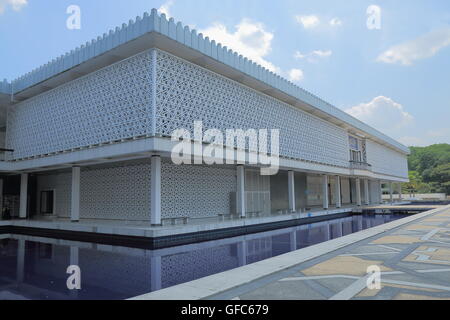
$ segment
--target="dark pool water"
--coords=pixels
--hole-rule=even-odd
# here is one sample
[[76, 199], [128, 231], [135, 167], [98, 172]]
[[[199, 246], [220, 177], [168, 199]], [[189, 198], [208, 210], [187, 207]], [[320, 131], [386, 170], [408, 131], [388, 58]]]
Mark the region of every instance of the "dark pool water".
[[[158, 250], [148, 250], [35, 237], [20, 235], [0, 235], [0, 300], [11, 299], [50, 299], [54, 300], [65, 299], [124, 299], [179, 284], [269, 258], [405, 217], [402, 213], [390, 215], [355, 215], [350, 217], [254, 234]], [[81, 273], [81, 290], [69, 290], [66, 283], [69, 276], [66, 272], [70, 264], [79, 266]]]

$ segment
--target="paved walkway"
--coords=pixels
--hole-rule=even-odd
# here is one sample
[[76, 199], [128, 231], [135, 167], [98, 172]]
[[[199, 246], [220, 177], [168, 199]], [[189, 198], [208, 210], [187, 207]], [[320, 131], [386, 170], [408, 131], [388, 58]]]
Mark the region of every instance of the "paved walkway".
[[[216, 299], [320, 299], [421, 299], [443, 299], [450, 300], [450, 207], [444, 211], [397, 228], [301, 264], [289, 270], [272, 275], [269, 279], [264, 279], [218, 294]], [[381, 270], [381, 284], [379, 289], [367, 289], [367, 267], [377, 265]]]
[[[450, 299], [450, 205], [422, 213], [329, 241], [239, 268], [133, 298], [137, 300], [192, 299], [255, 300], [336, 299]], [[367, 288], [367, 267], [376, 265], [381, 271], [381, 288], [371, 290]]]

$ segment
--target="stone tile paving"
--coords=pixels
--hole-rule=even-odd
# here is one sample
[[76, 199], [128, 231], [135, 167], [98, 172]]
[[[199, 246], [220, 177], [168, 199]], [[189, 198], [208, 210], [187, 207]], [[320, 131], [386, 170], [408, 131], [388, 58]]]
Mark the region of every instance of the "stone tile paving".
[[[435, 214], [340, 249], [312, 260], [303, 263], [288, 271], [281, 272], [271, 276], [269, 280], [258, 280], [252, 283], [221, 293], [216, 299], [228, 299], [239, 300], [254, 299], [258, 300], [279, 299], [285, 300], [302, 299], [387, 299], [391, 300], [414, 299], [424, 300], [429, 299], [443, 299], [450, 300], [450, 209]], [[381, 271], [381, 282], [379, 288], [371, 289], [367, 288], [367, 267], [377, 265]]]

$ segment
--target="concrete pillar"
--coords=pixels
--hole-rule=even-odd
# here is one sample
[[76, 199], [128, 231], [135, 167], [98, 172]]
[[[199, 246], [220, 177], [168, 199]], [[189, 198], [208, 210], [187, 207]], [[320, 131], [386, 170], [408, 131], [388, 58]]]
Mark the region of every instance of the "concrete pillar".
[[27, 173], [23, 173], [22, 175], [21, 173], [20, 195], [20, 199], [19, 216], [20, 219], [26, 219], [27, 217], [27, 212], [28, 182], [28, 175]]
[[323, 177], [323, 184], [322, 182], [323, 190], [323, 207], [324, 209], [328, 209], [329, 207], [329, 203], [328, 186], [328, 177], [329, 176], [325, 175]]
[[151, 204], [150, 221], [152, 225], [157, 226], [161, 225], [161, 156], [152, 156], [151, 161]]
[[378, 182], [378, 190], [379, 204], [383, 204], [382, 189], [382, 182], [380, 179]]
[[245, 218], [246, 214], [245, 192], [245, 169], [243, 165], [238, 165], [237, 168], [237, 190], [236, 203], [237, 207], [236, 210], [237, 214], [239, 214], [241, 218]]
[[365, 205], [369, 205], [370, 203], [369, 187], [369, 183], [368, 179], [364, 179], [364, 183], [365, 199]]
[[393, 198], [393, 183], [391, 182], [389, 182], [389, 186], [390, 200], [391, 205], [394, 201]]
[[361, 206], [362, 202], [361, 201], [361, 183], [359, 178], [357, 178], [356, 181], [356, 198], [357, 206]]
[[80, 218], [80, 178], [81, 168], [79, 167], [73, 167], [72, 170], [71, 203], [71, 221], [74, 222], [78, 222]]
[[401, 202], [403, 200], [402, 191], [402, 183], [398, 183], [399, 200]]
[[336, 208], [341, 208], [342, 206], [341, 189], [341, 187], [340, 176], [336, 176], [336, 191], [335, 189], [336, 197]]
[[22, 239], [19, 239], [18, 242], [17, 260], [16, 273], [16, 280], [18, 283], [22, 283], [24, 279], [24, 273], [25, 253], [25, 249], [26, 241]]
[[288, 186], [289, 204], [289, 208], [290, 212], [296, 212], [295, 193], [295, 184], [294, 171], [288, 171]]
[[151, 289], [152, 293], [154, 291], [160, 290], [162, 286], [162, 282], [161, 263], [161, 256], [155, 256], [150, 258], [150, 268], [151, 273], [150, 275]]

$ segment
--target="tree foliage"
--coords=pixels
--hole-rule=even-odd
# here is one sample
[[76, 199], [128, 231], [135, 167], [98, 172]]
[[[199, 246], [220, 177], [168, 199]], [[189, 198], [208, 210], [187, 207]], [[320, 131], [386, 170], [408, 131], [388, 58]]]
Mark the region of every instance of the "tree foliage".
[[410, 182], [403, 185], [404, 192], [429, 193], [445, 193], [450, 194], [450, 144], [437, 144], [426, 147], [410, 147], [411, 155], [408, 157], [409, 175]]

